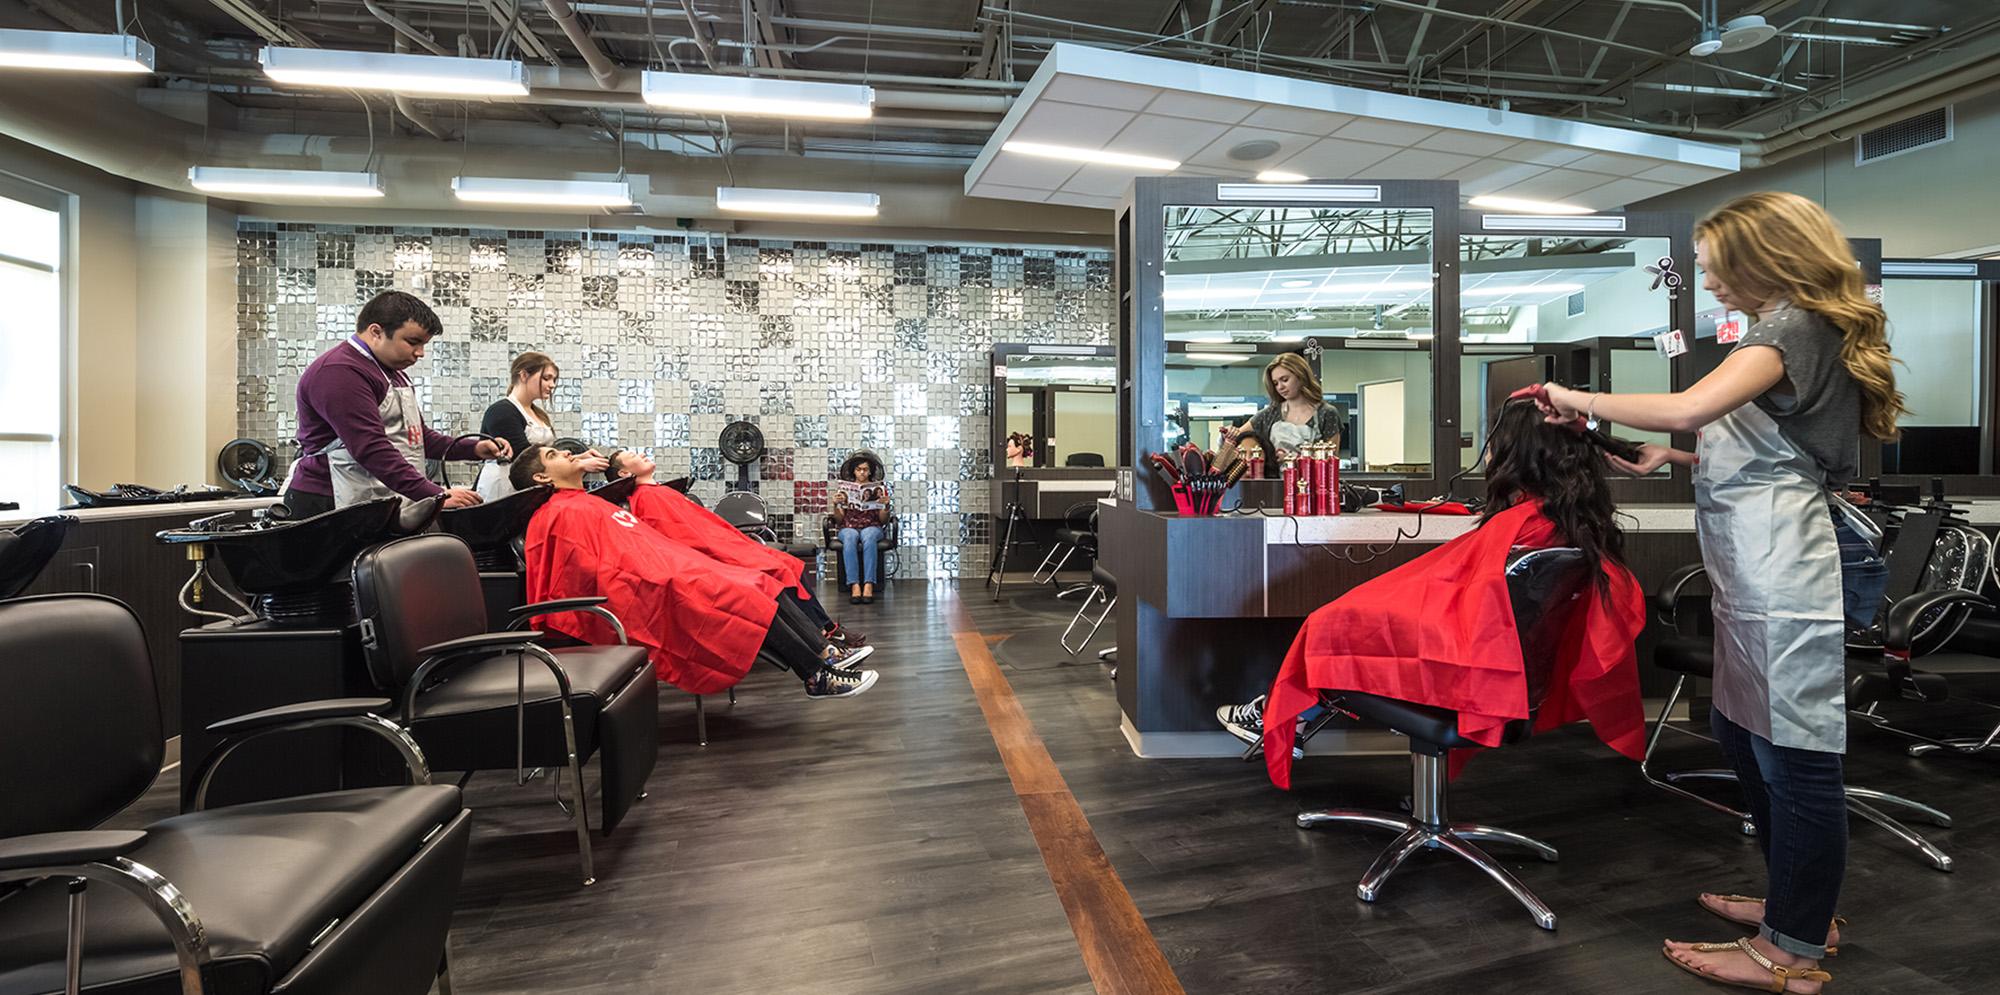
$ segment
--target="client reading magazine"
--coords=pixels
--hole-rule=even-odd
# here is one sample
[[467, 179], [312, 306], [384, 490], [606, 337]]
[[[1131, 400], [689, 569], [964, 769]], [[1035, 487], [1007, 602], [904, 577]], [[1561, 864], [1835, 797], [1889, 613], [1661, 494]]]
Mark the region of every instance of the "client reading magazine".
[[1587, 608], [1574, 614], [1547, 697], [1536, 716], [1537, 730], [1587, 718], [1604, 743], [1637, 760], [1641, 753], [1644, 728], [1633, 643], [1645, 623], [1643, 593], [1622, 562], [1623, 538], [1604, 477], [1605, 457], [1577, 426], [1548, 424], [1532, 400], [1506, 403], [1491, 434], [1486, 511], [1478, 528], [1407, 564], [1371, 580], [1310, 614], [1287, 654], [1260, 718], [1267, 764], [1273, 783], [1288, 789], [1298, 720], [1318, 705], [1320, 689], [1368, 692], [1458, 711], [1460, 734], [1483, 745], [1498, 745], [1506, 722], [1529, 717], [1525, 676], [1505, 573], [1508, 554], [1516, 547], [1576, 546], [1598, 574]]

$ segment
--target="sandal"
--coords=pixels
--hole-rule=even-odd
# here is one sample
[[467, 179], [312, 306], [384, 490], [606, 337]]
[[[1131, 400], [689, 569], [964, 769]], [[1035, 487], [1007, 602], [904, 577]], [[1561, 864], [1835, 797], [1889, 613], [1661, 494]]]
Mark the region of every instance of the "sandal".
[[[1698, 897], [1697, 902], [1703, 909], [1720, 918], [1742, 925], [1756, 927], [1761, 925], [1760, 921], [1756, 922], [1741, 920], [1729, 916], [1705, 902], [1701, 901], [1701, 897], [1711, 897], [1707, 894]], [[1752, 896], [1736, 895], [1711, 895], [1720, 902], [1733, 903], [1750, 903], [1763, 904], [1764, 899]], [[1847, 917], [1836, 915], [1831, 918], [1829, 930], [1829, 940], [1835, 931], [1848, 925]], [[1839, 946], [1829, 942], [1826, 946], [1826, 955], [1837, 956]]]
[[1691, 949], [1698, 953], [1720, 953], [1739, 949], [1761, 967], [1772, 972], [1772, 979], [1768, 986], [1719, 978], [1682, 962], [1663, 949], [1663, 955], [1678, 968], [1709, 981], [1731, 986], [1778, 993], [1793, 991], [1790, 987], [1791, 980], [1812, 981], [1825, 985], [1833, 980], [1829, 972], [1816, 968], [1790, 968], [1778, 965], [1755, 948], [1748, 937], [1731, 942], [1703, 943], [1692, 944]]

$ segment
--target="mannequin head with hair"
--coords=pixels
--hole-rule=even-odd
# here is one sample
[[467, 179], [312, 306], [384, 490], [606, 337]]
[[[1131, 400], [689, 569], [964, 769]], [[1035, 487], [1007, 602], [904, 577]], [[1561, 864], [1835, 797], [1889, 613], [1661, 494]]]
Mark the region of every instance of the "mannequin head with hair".
[[1488, 518], [1524, 500], [1540, 501], [1542, 514], [1555, 523], [1565, 542], [1581, 550], [1593, 572], [1606, 561], [1623, 562], [1623, 534], [1616, 521], [1603, 454], [1578, 426], [1550, 424], [1533, 400], [1520, 399], [1504, 404], [1490, 433], [1486, 470], [1488, 503], [1483, 517]]

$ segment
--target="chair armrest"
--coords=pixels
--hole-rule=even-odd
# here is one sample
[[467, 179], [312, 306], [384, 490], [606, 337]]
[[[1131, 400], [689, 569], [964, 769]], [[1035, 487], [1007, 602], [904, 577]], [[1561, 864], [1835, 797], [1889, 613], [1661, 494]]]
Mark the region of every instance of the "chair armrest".
[[516, 630], [507, 632], [485, 633], [462, 637], [421, 648], [418, 653], [425, 658], [456, 655], [486, 650], [496, 650], [520, 648], [540, 638], [544, 634], [538, 630]]
[[24, 868], [71, 865], [104, 862], [124, 855], [138, 848], [147, 839], [147, 832], [100, 830], [96, 831], [54, 832], [0, 839], [0, 872]]
[[206, 731], [212, 734], [226, 736], [290, 725], [297, 722], [385, 713], [393, 706], [393, 700], [385, 698], [346, 698], [303, 702], [278, 706], [218, 721], [207, 726]]
[[1933, 609], [1956, 604], [1967, 604], [1991, 610], [1994, 604], [1976, 592], [1961, 590], [1941, 590], [1922, 592], [1903, 599], [1890, 606], [1884, 625], [1884, 652], [1907, 660], [1910, 654], [1917, 621], [1924, 614]]
[[1671, 626], [1676, 624], [1679, 600], [1685, 587], [1697, 579], [1706, 578], [1706, 566], [1701, 563], [1693, 563], [1678, 568], [1667, 577], [1649, 599], [1655, 611], [1663, 622]]
[[513, 617], [530, 616], [582, 609], [606, 603], [610, 599], [600, 596], [595, 597], [581, 597], [557, 599], [520, 606], [509, 610], [509, 615]]

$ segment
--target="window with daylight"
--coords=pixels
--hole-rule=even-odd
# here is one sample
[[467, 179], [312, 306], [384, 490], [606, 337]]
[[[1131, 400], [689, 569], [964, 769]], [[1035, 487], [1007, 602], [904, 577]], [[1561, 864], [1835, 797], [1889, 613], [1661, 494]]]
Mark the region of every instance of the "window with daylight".
[[62, 225], [59, 211], [8, 197], [0, 187], [0, 299], [8, 303], [0, 312], [0, 502], [18, 502], [21, 514], [44, 514], [57, 508], [63, 464], [62, 286]]

